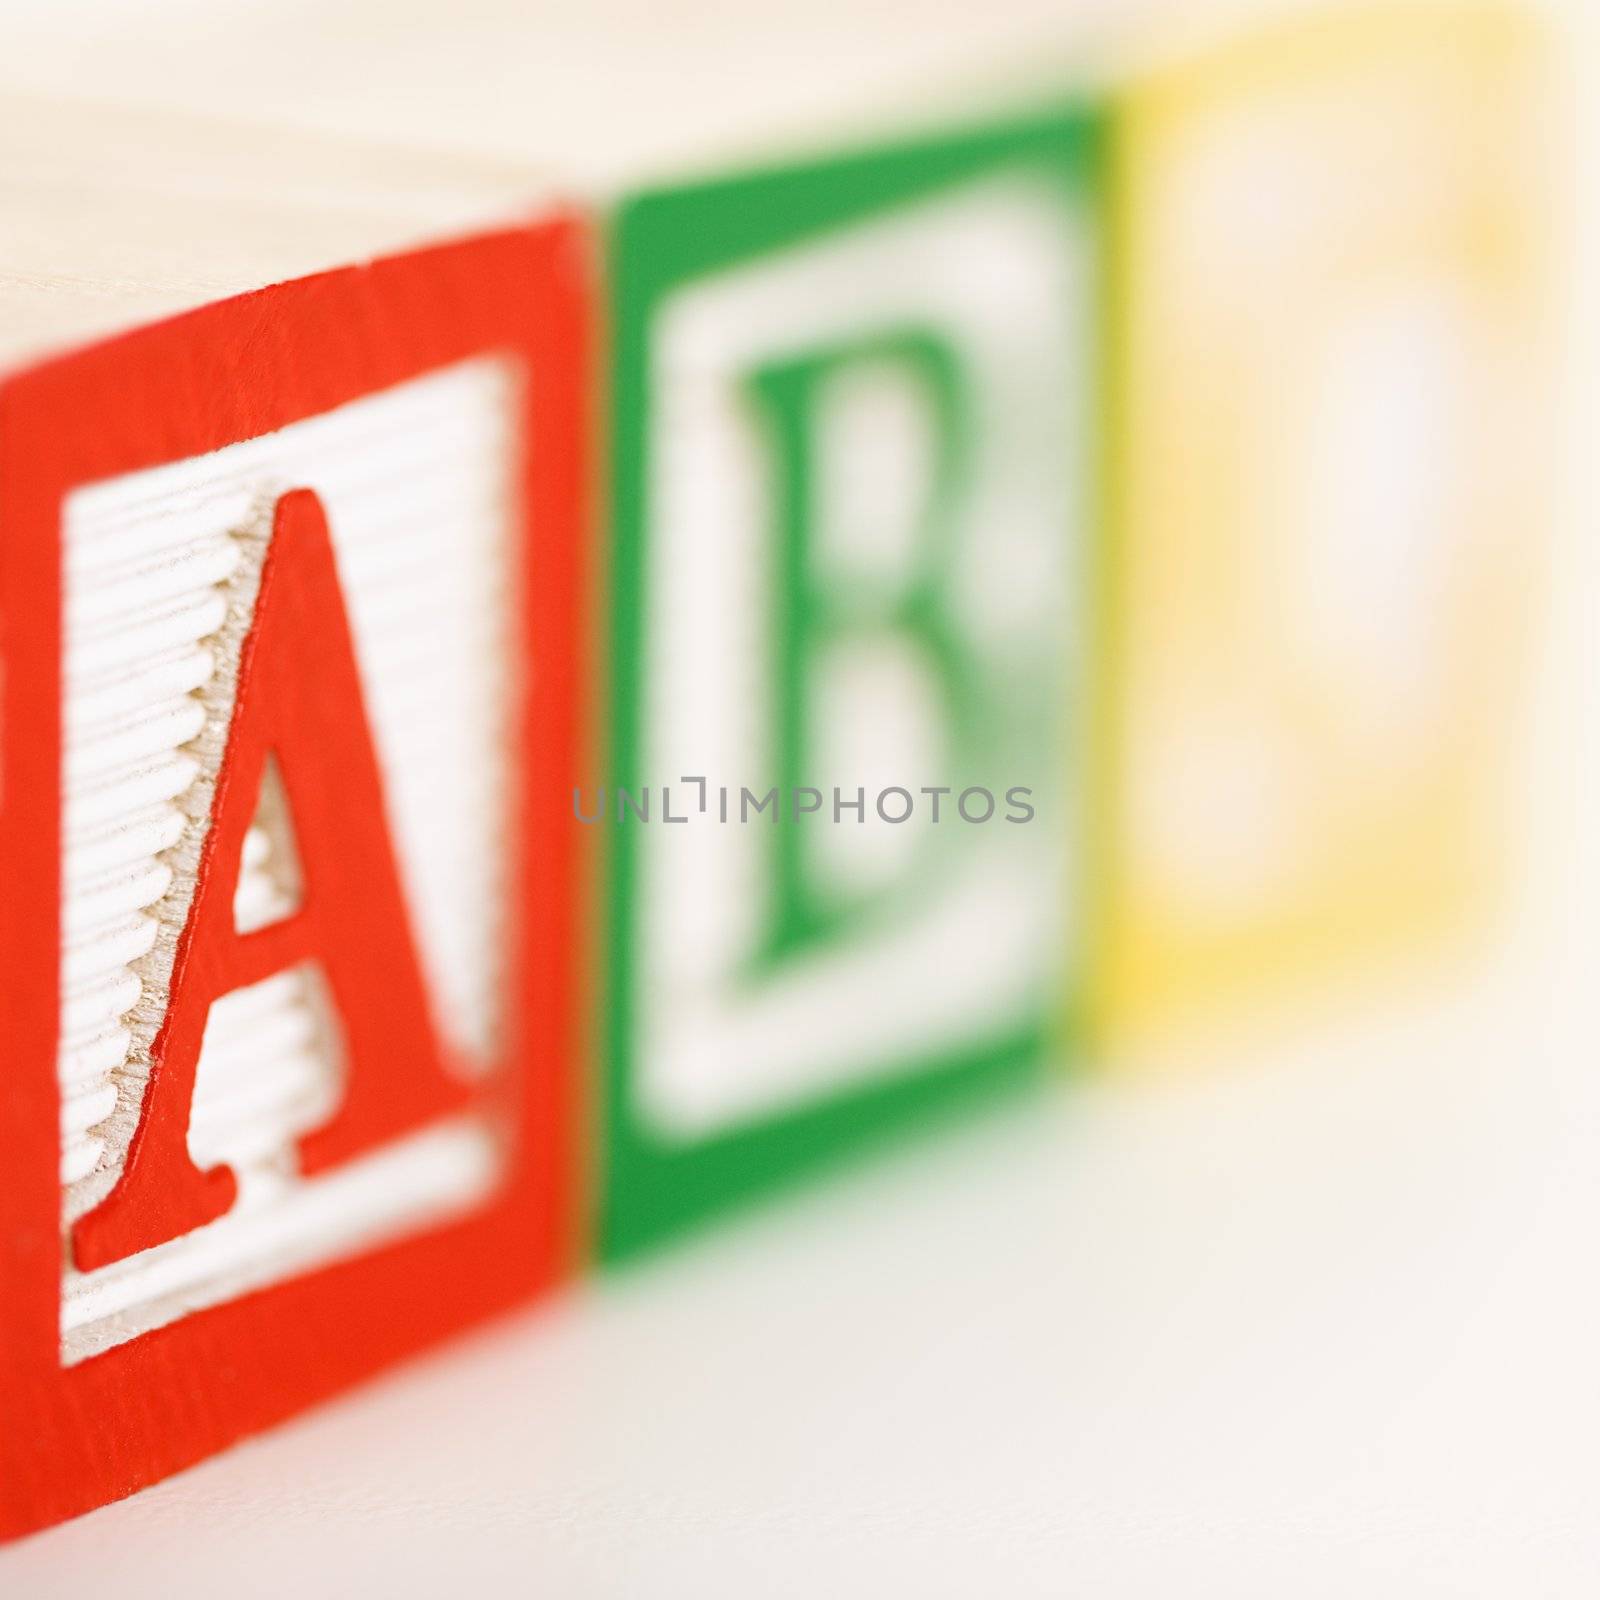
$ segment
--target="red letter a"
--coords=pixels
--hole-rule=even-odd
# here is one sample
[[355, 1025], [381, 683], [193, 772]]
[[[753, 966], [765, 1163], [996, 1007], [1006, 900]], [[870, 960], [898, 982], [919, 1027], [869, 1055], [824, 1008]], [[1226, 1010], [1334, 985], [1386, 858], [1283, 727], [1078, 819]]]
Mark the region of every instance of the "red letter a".
[[[229, 1168], [200, 1171], [189, 1156], [187, 1141], [191, 1099], [207, 1015], [215, 999], [306, 961], [319, 965], [336, 1008], [345, 1047], [344, 1095], [331, 1121], [299, 1142], [301, 1169], [310, 1174], [382, 1145], [460, 1106], [469, 1092], [446, 1068], [429, 1012], [386, 820], [383, 795], [325, 517], [310, 490], [295, 490], [279, 500], [252, 625], [243, 646], [234, 711], [189, 916], [176, 949], [166, 1016], [151, 1046], [152, 1065], [138, 1122], [118, 1184], [72, 1231], [75, 1263], [86, 1272], [171, 1239], [220, 1217], [232, 1205], [237, 1185]], [[302, 904], [290, 917], [246, 934], [236, 932], [233, 907], [242, 851], [269, 755], [276, 760], [292, 817], [301, 864]]]

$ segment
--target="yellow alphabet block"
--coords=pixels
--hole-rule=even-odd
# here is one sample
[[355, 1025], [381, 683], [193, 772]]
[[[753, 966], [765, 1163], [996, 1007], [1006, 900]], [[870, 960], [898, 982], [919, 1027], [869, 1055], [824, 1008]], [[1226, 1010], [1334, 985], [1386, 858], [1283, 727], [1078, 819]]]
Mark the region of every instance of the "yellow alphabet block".
[[1098, 870], [1104, 911], [1100, 1003], [1111, 1042], [1148, 1042], [1152, 1032], [1274, 1011], [1347, 978], [1481, 930], [1509, 865], [1506, 778], [1539, 579], [1549, 431], [1545, 339], [1551, 289], [1543, 125], [1548, 59], [1540, 32], [1520, 10], [1469, 7], [1363, 9], [1294, 20], [1151, 73], [1125, 99], [1117, 136], [1120, 277], [1115, 296], [1109, 679]]

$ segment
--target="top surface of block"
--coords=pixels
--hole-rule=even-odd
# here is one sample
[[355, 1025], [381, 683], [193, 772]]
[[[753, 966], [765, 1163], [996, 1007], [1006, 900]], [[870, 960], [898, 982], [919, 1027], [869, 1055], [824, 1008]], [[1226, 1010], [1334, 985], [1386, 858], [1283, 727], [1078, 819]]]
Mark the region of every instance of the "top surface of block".
[[381, 146], [217, 117], [0, 93], [0, 212], [5, 218], [4, 260], [0, 264], [0, 369], [270, 284], [520, 220], [551, 198], [548, 181], [516, 163], [414, 151], [406, 141]]

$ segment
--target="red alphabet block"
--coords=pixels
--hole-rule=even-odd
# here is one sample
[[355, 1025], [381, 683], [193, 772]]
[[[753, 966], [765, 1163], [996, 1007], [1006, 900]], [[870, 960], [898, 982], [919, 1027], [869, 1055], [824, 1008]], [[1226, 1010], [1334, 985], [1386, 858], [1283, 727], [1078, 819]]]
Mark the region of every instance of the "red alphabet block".
[[551, 1283], [568, 1264], [575, 1229], [576, 836], [563, 805], [578, 777], [589, 247], [577, 223], [560, 219], [273, 286], [45, 363], [0, 384], [0, 991], [5, 1083], [0, 1132], [0, 1536], [20, 1533], [128, 1493]]

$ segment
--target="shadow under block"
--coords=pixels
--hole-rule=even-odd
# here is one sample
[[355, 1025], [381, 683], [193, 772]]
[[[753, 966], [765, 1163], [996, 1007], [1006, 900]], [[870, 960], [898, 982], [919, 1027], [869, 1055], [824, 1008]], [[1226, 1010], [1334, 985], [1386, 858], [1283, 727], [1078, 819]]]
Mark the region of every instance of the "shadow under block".
[[609, 863], [602, 1249], [618, 1257], [867, 1140], [1037, 1074], [1077, 993], [1078, 901], [1072, 878], [1082, 762], [1085, 631], [1094, 491], [1102, 139], [1094, 114], [1073, 111], [635, 196], [611, 224], [613, 441], [610, 789], [584, 795]]
[[1320, 987], [1451, 948], [1485, 924], [1510, 860], [1507, 786], [1546, 532], [1550, 380], [1542, 322], [1550, 299], [1541, 107], [1547, 93], [1540, 38], [1524, 16], [1473, 8], [1350, 9], [1264, 30], [1134, 84], [1119, 106], [1115, 147], [1118, 276], [1114, 296], [1113, 641], [1099, 818], [1100, 1021], [1111, 1044], [1142, 1048], [1199, 1024], [1234, 1023], [1303, 1006]]
[[563, 797], [577, 770], [578, 550], [583, 512], [588, 246], [578, 225], [558, 220], [473, 236], [228, 298], [20, 370], [0, 384], [0, 883], [6, 1089], [0, 1104], [0, 1536], [18, 1534], [128, 1494], [550, 1284], [568, 1267], [575, 1212], [575, 852]]

